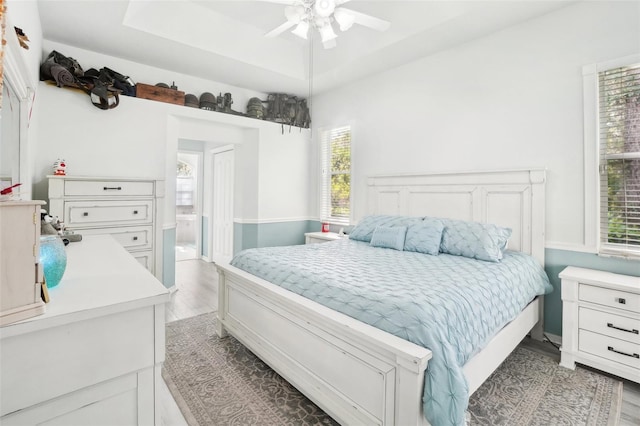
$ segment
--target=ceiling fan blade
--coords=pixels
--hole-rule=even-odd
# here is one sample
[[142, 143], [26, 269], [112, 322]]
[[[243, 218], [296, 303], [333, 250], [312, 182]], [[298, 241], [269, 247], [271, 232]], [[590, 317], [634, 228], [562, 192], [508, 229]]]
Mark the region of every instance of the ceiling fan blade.
[[287, 21], [276, 28], [265, 34], [265, 37], [271, 38], [276, 37], [291, 28], [296, 25], [293, 22]]
[[385, 31], [390, 28], [391, 23], [387, 21], [359, 12], [355, 11], [351, 9], [344, 8], [340, 8], [341, 10], [350, 14], [355, 18], [355, 22], [363, 26], [379, 31]]
[[351, 0], [335, 0], [336, 7], [337, 6], [339, 6], [350, 1]]

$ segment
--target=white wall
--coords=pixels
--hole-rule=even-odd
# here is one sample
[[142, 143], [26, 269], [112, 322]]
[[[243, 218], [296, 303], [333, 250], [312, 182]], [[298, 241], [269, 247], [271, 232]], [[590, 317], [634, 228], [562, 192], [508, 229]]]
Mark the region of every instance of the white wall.
[[365, 214], [366, 176], [384, 173], [533, 168], [547, 168], [547, 244], [580, 248], [584, 243], [584, 207], [582, 69], [584, 65], [640, 52], [640, 2], [581, 2], [549, 14], [327, 93], [314, 99], [313, 119], [315, 128], [351, 123], [353, 127], [353, 212], [356, 219]]

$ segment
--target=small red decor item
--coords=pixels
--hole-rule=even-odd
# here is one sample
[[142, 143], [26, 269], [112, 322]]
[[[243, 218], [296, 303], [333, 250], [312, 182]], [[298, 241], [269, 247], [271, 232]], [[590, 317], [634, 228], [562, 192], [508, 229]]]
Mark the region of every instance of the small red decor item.
[[322, 232], [328, 232], [330, 231], [329, 224], [327, 223], [322, 223]]
[[53, 167], [53, 169], [54, 175], [58, 176], [62, 176], [66, 175], [66, 167], [65, 160], [63, 159], [58, 159], [54, 162]]

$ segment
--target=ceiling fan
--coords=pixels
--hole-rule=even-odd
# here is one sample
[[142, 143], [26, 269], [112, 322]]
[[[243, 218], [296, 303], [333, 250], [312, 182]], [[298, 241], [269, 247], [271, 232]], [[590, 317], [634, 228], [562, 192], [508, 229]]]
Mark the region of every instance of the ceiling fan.
[[265, 35], [265, 37], [275, 37], [294, 27], [292, 33], [306, 40], [310, 27], [316, 28], [320, 34], [324, 48], [327, 49], [335, 47], [337, 37], [332, 25], [335, 21], [342, 32], [346, 31], [351, 28], [354, 23], [379, 31], [386, 31], [390, 26], [390, 22], [340, 6], [350, 0], [260, 0], [265, 2], [283, 4], [287, 5], [284, 10], [287, 21]]

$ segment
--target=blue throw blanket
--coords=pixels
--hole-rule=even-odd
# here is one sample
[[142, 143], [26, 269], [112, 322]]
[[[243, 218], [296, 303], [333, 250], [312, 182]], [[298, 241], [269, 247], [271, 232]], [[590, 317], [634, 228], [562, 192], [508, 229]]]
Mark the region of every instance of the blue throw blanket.
[[423, 401], [427, 420], [433, 425], [463, 425], [469, 397], [469, 390], [462, 368], [470, 358], [484, 347], [494, 334], [516, 317], [535, 296], [550, 292], [552, 288], [543, 269], [531, 256], [517, 252], [507, 252], [501, 262], [497, 263], [444, 254], [437, 256], [372, 247], [367, 243], [350, 240], [341, 240], [328, 243], [299, 246], [248, 249], [236, 255], [231, 264], [252, 274], [368, 324], [431, 350], [433, 354], [427, 368]]

